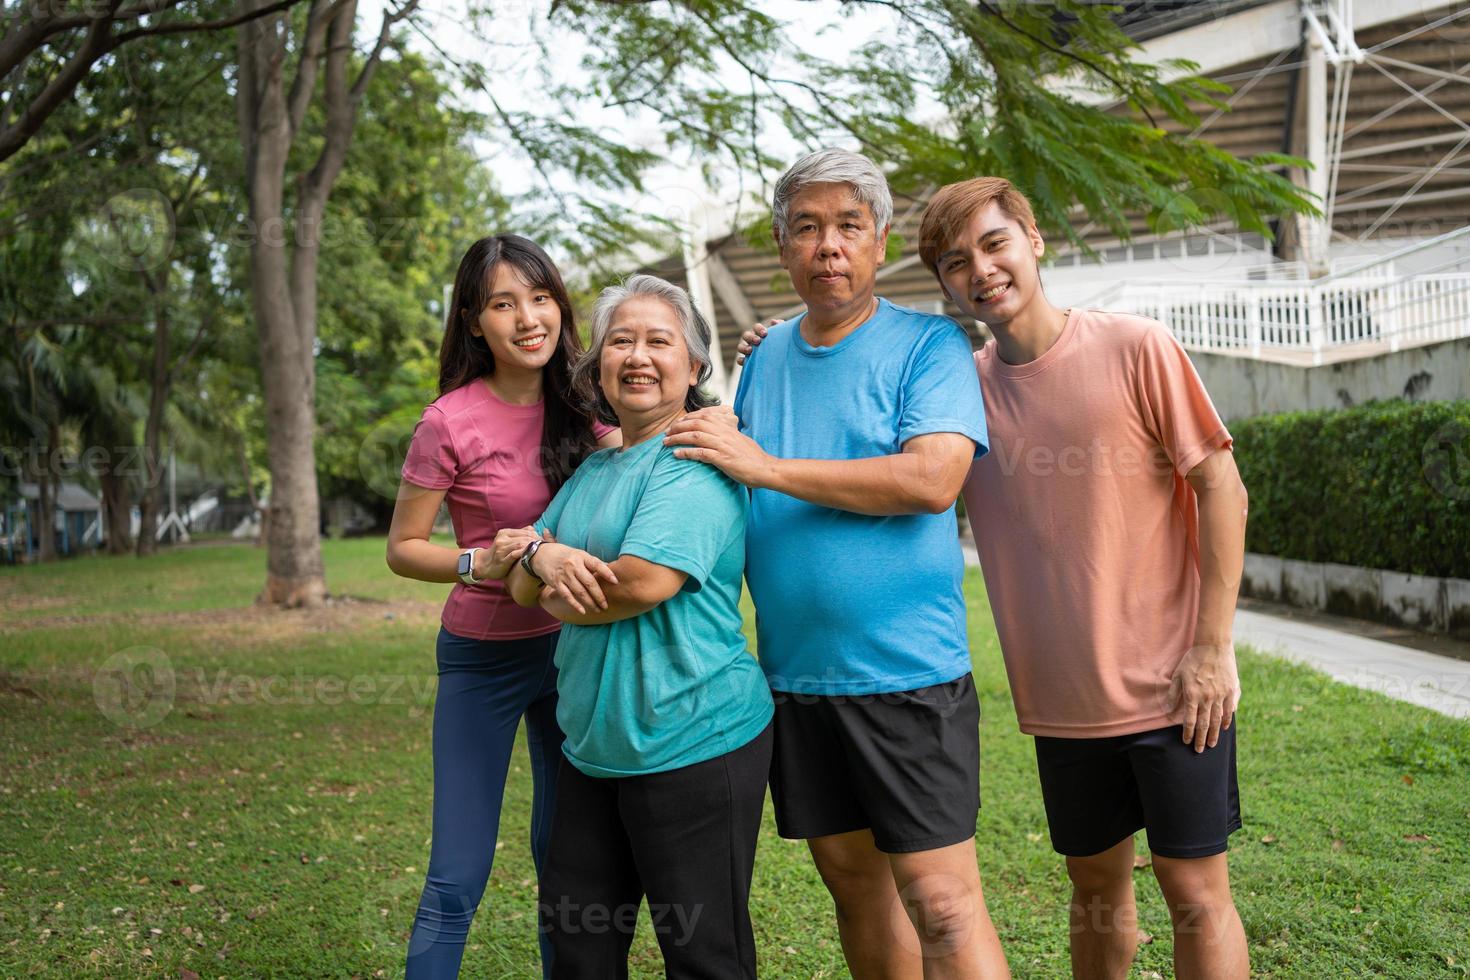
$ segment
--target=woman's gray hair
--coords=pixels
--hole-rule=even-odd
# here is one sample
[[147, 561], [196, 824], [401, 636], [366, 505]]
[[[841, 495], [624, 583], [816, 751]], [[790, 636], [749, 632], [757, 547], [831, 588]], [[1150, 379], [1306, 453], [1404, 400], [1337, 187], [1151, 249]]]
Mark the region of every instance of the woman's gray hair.
[[892, 198], [885, 176], [873, 161], [862, 155], [839, 148], [826, 148], [806, 155], [795, 163], [780, 177], [775, 186], [772, 209], [774, 227], [780, 241], [786, 241], [789, 230], [789, 207], [791, 199], [808, 185], [819, 183], [837, 183], [849, 185], [857, 199], [868, 206], [874, 218], [876, 229], [879, 233], [892, 222], [893, 210]]
[[673, 309], [679, 319], [691, 362], [700, 366], [696, 385], [690, 387], [684, 410], [693, 411], [719, 404], [718, 399], [704, 392], [701, 387], [712, 375], [711, 354], [712, 332], [710, 326], [694, 306], [686, 290], [661, 278], [645, 274], [636, 274], [619, 284], [608, 286], [600, 294], [593, 309], [590, 341], [587, 350], [573, 368], [573, 386], [585, 379], [590, 383], [594, 400], [592, 411], [601, 421], [615, 426], [620, 421], [602, 391], [600, 380], [600, 357], [609, 331], [617, 311], [625, 301], [642, 297], [658, 299]]

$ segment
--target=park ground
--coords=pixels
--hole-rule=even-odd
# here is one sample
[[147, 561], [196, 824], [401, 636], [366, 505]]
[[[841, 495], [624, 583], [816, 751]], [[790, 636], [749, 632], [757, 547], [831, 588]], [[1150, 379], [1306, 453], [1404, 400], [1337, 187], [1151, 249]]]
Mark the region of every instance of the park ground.
[[[246, 545], [198, 544], [148, 559], [98, 557], [0, 573], [0, 974], [7, 976], [398, 977], [429, 850], [434, 636], [444, 587], [398, 580], [385, 568], [381, 538], [326, 542], [328, 580], [338, 600], [321, 611], [282, 613], [250, 606], [263, 578], [264, 552]], [[1470, 724], [1336, 683], [1308, 670], [1243, 650], [1239, 745], [1244, 829], [1232, 839], [1232, 874], [1256, 975], [1271, 977], [1464, 977], [1470, 960]], [[1066, 877], [1048, 842], [1029, 738], [1018, 733], [981, 578], [970, 568], [966, 579], [971, 645], [981, 706], [981, 813], [975, 845], [993, 916], [1017, 977], [1067, 976]], [[802, 845], [778, 839], [768, 808], [760, 842], [752, 901], [763, 977], [845, 977], [830, 903]], [[528, 853], [529, 772], [523, 745], [513, 760], [495, 869], [465, 954], [465, 976], [527, 978], [537, 975], [534, 877]], [[1171, 976], [1169, 922], [1148, 867], [1135, 872], [1144, 933], [1134, 976]], [[660, 955], [645, 922], [632, 953], [635, 976], [661, 976]], [[119, 663], [152, 680], [153, 700], [118, 686]]]

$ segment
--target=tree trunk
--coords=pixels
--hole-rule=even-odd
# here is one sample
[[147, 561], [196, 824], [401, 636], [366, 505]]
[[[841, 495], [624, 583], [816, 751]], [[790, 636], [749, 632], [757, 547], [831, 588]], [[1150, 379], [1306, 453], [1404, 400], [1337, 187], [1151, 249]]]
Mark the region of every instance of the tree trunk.
[[36, 469], [35, 475], [38, 494], [36, 511], [37, 525], [34, 530], [38, 543], [38, 560], [42, 562], [54, 561], [57, 557], [55, 530], [56, 504], [62, 477], [55, 474], [51, 463], [58, 458], [60, 435], [58, 423], [53, 419], [48, 422], [48, 437], [46, 447], [45, 464]]
[[158, 547], [157, 534], [161, 500], [163, 472], [160, 449], [164, 411], [170, 396], [171, 372], [169, 363], [171, 326], [167, 304], [169, 268], [166, 263], [156, 278], [144, 272], [144, 278], [153, 296], [155, 314], [149, 406], [144, 426], [144, 484], [140, 499], [140, 528], [136, 546], [138, 557], [145, 557], [156, 553]]
[[246, 154], [251, 219], [254, 232], [250, 249], [251, 294], [261, 355], [261, 370], [266, 411], [267, 456], [271, 479], [269, 520], [261, 531], [267, 547], [267, 580], [257, 602], [293, 607], [321, 605], [326, 594], [319, 530], [319, 509], [314, 453], [314, 334], [303, 331], [291, 286], [289, 245], [284, 216], [285, 169], [295, 128], [288, 112], [282, 66], [287, 54], [282, 37], [290, 25], [274, 17], [240, 28], [241, 79], [237, 89], [239, 121]]
[[245, 446], [245, 436], [243, 432], [238, 432], [236, 441], [238, 459], [251, 513], [260, 519], [260, 532], [255, 540], [255, 544], [258, 548], [264, 544], [266, 532], [265, 523], [267, 516], [266, 510], [261, 505], [255, 493], [249, 459]]
[[292, 607], [321, 605], [326, 595], [319, 529], [319, 505], [314, 453], [314, 368], [310, 339], [301, 337], [289, 303], [283, 256], [268, 254], [279, 250], [258, 240], [252, 248], [254, 305], [262, 354], [261, 365], [266, 409], [267, 455], [271, 478], [269, 518], [261, 532], [267, 546], [267, 581], [258, 601]]
[[133, 544], [130, 525], [130, 503], [126, 477], [115, 473], [110, 459], [98, 472], [102, 492], [103, 516], [108, 555], [123, 555], [133, 551]]
[[[278, 15], [251, 22], [240, 29], [237, 115], [245, 156], [253, 234], [250, 251], [252, 298], [259, 341], [267, 423], [267, 455], [271, 478], [269, 510], [262, 534], [267, 546], [267, 581], [259, 601], [293, 606], [321, 604], [326, 595], [320, 536], [320, 506], [315, 461], [314, 361], [319, 234], [327, 200], [344, 162], [355, 124], [357, 106], [390, 38], [390, 26], [416, 8], [418, 0], [409, 0], [385, 14], [378, 39], [354, 82], [348, 80], [357, 0], [312, 0], [298, 47], [295, 73], [288, 86], [284, 74], [291, 21]], [[320, 61], [324, 61], [324, 128], [322, 148], [310, 171], [295, 178], [294, 222], [285, 221], [286, 172], [291, 145], [307, 119]], [[259, 9], [264, 0], [242, 0], [242, 9]]]

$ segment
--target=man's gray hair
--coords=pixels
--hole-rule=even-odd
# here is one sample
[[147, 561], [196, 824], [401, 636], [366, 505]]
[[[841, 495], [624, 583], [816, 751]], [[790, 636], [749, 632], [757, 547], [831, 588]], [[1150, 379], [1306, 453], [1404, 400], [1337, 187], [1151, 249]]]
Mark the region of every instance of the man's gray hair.
[[618, 419], [602, 392], [600, 382], [600, 357], [609, 331], [617, 311], [625, 301], [642, 297], [658, 299], [673, 309], [680, 323], [691, 363], [700, 364], [697, 383], [690, 388], [685, 410], [692, 411], [718, 404], [718, 400], [707, 395], [700, 388], [712, 374], [711, 356], [712, 330], [694, 306], [686, 290], [661, 278], [645, 274], [636, 274], [621, 283], [606, 287], [599, 296], [593, 310], [589, 347], [573, 368], [573, 386], [585, 378], [591, 383], [595, 414], [607, 424], [618, 425]]
[[892, 197], [885, 177], [875, 163], [865, 156], [839, 148], [826, 148], [806, 155], [795, 163], [780, 177], [775, 186], [773, 201], [773, 222], [778, 238], [784, 243], [789, 231], [789, 204], [796, 194], [811, 184], [824, 183], [838, 183], [850, 186], [855, 197], [869, 207], [875, 221], [876, 231], [880, 232], [891, 223], [893, 212]]

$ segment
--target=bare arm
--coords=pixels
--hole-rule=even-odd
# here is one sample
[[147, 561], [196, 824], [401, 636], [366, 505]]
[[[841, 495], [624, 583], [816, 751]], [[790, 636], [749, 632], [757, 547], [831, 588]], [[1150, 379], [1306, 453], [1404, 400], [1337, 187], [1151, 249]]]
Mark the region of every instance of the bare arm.
[[934, 433], [916, 437], [903, 444], [903, 452], [890, 456], [851, 460], [773, 459], [772, 477], [765, 487], [826, 507], [875, 516], [923, 513], [941, 513], [953, 505], [964, 483], [974, 456], [974, 444], [968, 437], [955, 433]]
[[[386, 560], [390, 569], [400, 576], [428, 582], [449, 583], [458, 582], [458, 557], [463, 549], [432, 544], [429, 539], [435, 519], [447, 491], [427, 488], [403, 481], [400, 485], [388, 536]], [[499, 531], [492, 546], [479, 550], [475, 555], [473, 577], [481, 580], [503, 578], [510, 564], [536, 535], [529, 529], [504, 528]]]
[[1189, 472], [1188, 478], [1198, 497], [1201, 593], [1194, 638], [1197, 644], [1222, 644], [1230, 641], [1243, 566], [1248, 500], [1246, 489], [1240, 479], [1233, 455], [1229, 450], [1218, 450]]
[[507, 588], [514, 602], [523, 607], [534, 607], [538, 605], [538, 599], [542, 584], [526, 572], [518, 562], [512, 566], [506, 579]]
[[608, 604], [603, 608], [595, 608], [579, 611], [560, 593], [548, 587], [540, 590], [540, 604], [554, 617], [566, 623], [578, 625], [594, 625], [610, 623], [641, 615], [676, 595], [684, 585], [688, 577], [687, 573], [629, 555], [624, 555], [609, 564], [617, 578], [617, 584], [602, 588]]
[[974, 457], [974, 443], [963, 434], [943, 432], [917, 436], [904, 443], [899, 454], [855, 460], [783, 459], [767, 455], [754, 440], [738, 431], [728, 408], [719, 407], [691, 413], [671, 426], [665, 444], [677, 447], [675, 456], [709, 462], [745, 486], [773, 490], [822, 506], [873, 516], [943, 512], [955, 502]]
[[1182, 709], [1183, 741], [1193, 743], [1197, 752], [1217, 744], [1219, 731], [1230, 726], [1241, 694], [1232, 636], [1233, 622], [1243, 566], [1248, 497], [1229, 449], [1216, 450], [1186, 475], [1198, 498], [1200, 597], [1192, 645], [1175, 672], [1171, 688], [1171, 710]]

